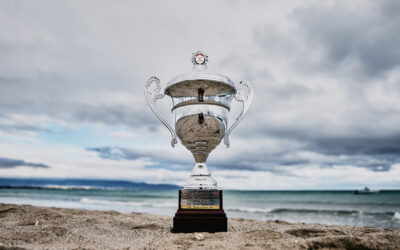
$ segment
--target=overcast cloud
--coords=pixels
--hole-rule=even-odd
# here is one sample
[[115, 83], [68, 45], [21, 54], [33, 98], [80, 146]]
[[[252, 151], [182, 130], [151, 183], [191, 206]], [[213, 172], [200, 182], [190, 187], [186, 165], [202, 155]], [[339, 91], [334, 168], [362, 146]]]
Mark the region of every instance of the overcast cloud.
[[[147, 106], [143, 94], [143, 85], [151, 75], [158, 76], [164, 86], [174, 75], [191, 70], [190, 54], [200, 49], [209, 54], [209, 69], [229, 76], [233, 81], [248, 80], [256, 90], [253, 104], [247, 115], [233, 132], [230, 150], [221, 145], [211, 154], [207, 163], [218, 178], [220, 185], [231, 188], [350, 188], [370, 182], [379, 187], [400, 187], [400, 177], [400, 5], [398, 1], [220, 1], [149, 1], [143, 2], [71, 1], [65, 2], [4, 0], [0, 5], [0, 176], [117, 178], [143, 181], [182, 184], [193, 164], [193, 158], [182, 145], [170, 149], [169, 134]], [[169, 116], [171, 102], [166, 99], [158, 104], [164, 115]], [[240, 105], [234, 103], [230, 118], [231, 122], [239, 112]], [[111, 168], [114, 173], [94, 170], [94, 165]], [[43, 167], [22, 172], [15, 166]], [[243, 178], [240, 185], [231, 180]], [[357, 174], [359, 179], [348, 179]], [[311, 170], [316, 176], [307, 175]]]
[[13, 168], [23, 166], [32, 167], [47, 168], [50, 166], [44, 165], [46, 164], [36, 163], [26, 162], [22, 160], [12, 159], [4, 158], [0, 158], [0, 169], [3, 168]]

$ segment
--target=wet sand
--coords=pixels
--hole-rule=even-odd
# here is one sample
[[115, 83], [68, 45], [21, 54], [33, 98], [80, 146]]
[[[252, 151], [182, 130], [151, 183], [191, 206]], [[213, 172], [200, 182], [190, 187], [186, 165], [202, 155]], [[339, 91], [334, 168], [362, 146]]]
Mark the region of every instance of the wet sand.
[[280, 221], [271, 221], [265, 222], [243, 219], [229, 219], [228, 233], [202, 233], [203, 239], [194, 233], [182, 234], [171, 233], [172, 217], [134, 213], [125, 214], [112, 211], [95, 211], [72, 209], [38, 207], [26, 205], [0, 204], [0, 249], [400, 249], [400, 231], [367, 227], [331, 226], [311, 224], [291, 223]]

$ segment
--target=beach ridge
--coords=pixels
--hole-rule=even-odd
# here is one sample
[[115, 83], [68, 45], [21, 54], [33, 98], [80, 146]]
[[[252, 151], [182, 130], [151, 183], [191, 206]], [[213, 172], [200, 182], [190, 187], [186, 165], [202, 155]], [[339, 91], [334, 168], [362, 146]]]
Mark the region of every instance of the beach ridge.
[[141, 213], [121, 213], [113, 211], [99, 211], [23, 205], [7, 204], [2, 203], [0, 207], [0, 249], [121, 249], [400, 249], [400, 231], [389, 229], [382, 229], [370, 227], [333, 226], [315, 224], [291, 223], [280, 221], [258, 221], [246, 219], [229, 219], [227, 233], [201, 233], [202, 237], [193, 233], [185, 234], [177, 234], [171, 233], [172, 223], [172, 217]]

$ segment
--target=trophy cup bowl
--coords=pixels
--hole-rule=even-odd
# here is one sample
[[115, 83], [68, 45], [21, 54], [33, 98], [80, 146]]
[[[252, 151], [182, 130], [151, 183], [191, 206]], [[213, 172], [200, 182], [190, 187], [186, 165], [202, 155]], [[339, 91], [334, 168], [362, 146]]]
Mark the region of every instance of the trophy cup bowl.
[[[178, 136], [183, 145], [191, 152], [196, 162], [191, 175], [184, 185], [184, 189], [179, 191], [179, 208], [174, 218], [174, 226], [173, 231], [178, 232], [208, 231], [210, 232], [227, 231], [227, 220], [222, 205], [222, 190], [218, 188], [217, 183], [211, 176], [206, 163], [208, 156], [222, 141], [229, 147], [229, 136], [234, 127], [238, 124], [246, 113], [251, 103], [254, 91], [248, 83], [241, 81], [237, 89], [229, 78], [223, 75], [209, 72], [207, 68], [208, 56], [199, 51], [192, 56], [193, 68], [191, 72], [178, 75], [169, 81], [164, 91], [161, 90], [160, 82], [157, 77], [151, 77], [146, 84], [144, 90], [146, 99], [150, 107], [160, 120], [169, 130], [172, 136], [171, 145], [176, 145]], [[173, 104], [172, 110], [175, 129], [162, 117], [156, 106], [156, 101], [166, 95], [170, 96]], [[241, 112], [232, 125], [228, 129], [228, 118], [231, 102], [233, 98], [242, 103], [243, 107]], [[247, 93], [243, 91], [244, 87], [248, 88]]]

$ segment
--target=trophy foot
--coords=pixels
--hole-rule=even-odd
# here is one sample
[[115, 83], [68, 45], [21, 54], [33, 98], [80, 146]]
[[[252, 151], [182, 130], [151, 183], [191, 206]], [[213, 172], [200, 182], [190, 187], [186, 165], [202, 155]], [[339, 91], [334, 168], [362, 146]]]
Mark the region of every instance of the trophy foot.
[[184, 189], [179, 191], [179, 206], [173, 220], [173, 225], [172, 232], [177, 233], [202, 232], [227, 232], [227, 218], [223, 209], [222, 198], [222, 190], [204, 190]]
[[188, 179], [184, 185], [184, 189], [219, 189], [217, 185], [217, 183], [214, 178], [212, 178], [210, 173], [205, 163], [196, 163], [192, 171], [192, 173], [189, 179]]

